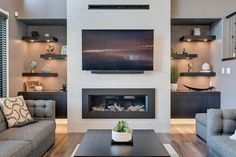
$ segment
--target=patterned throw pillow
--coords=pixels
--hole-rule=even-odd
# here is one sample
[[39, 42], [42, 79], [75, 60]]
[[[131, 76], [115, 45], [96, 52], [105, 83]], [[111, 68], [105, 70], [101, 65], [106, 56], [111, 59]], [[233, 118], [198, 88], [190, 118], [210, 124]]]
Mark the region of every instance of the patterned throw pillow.
[[17, 96], [19, 97], [1, 98], [0, 99], [0, 105], [6, 119], [8, 123], [8, 127], [16, 127], [25, 125], [31, 123], [33, 120], [22, 96]]

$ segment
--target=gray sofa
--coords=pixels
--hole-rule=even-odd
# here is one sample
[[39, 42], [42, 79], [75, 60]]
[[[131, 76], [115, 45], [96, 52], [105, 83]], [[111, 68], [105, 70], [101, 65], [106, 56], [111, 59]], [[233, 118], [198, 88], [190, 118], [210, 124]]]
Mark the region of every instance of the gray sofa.
[[207, 114], [205, 113], [198, 113], [198, 115], [197, 113], [195, 117], [196, 123], [196, 133], [199, 137], [205, 141], [206, 141], [207, 135]]
[[223, 109], [225, 110], [217, 109], [209, 109], [207, 112], [207, 141], [208, 153], [209, 157], [236, 157], [236, 140], [232, 140], [228, 137], [235, 133], [236, 125], [236, 109], [227, 109], [229, 110]]
[[32, 117], [36, 120], [40, 120], [38, 122], [28, 125], [22, 127], [8, 128], [7, 123], [5, 119], [1, 110], [0, 111], [0, 157], [40, 157], [44, 155], [50, 147], [54, 144], [55, 138], [55, 127], [56, 129], [55, 120], [55, 101], [49, 100], [36, 100], [38, 101], [30, 100], [25, 100]]
[[209, 109], [207, 113], [200, 113], [196, 114], [195, 118], [196, 120], [196, 134], [204, 140], [207, 141], [208, 152], [208, 156], [211, 157], [236, 157], [236, 141], [229, 139], [229, 136], [233, 134], [236, 128], [236, 109], [220, 110], [222, 109]]

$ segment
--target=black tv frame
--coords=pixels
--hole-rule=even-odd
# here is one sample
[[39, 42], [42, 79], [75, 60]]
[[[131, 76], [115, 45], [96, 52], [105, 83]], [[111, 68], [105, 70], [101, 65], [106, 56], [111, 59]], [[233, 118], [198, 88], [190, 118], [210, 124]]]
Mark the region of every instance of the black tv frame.
[[[145, 71], [153, 71], [154, 69], [154, 56], [153, 59], [153, 68], [152, 70], [84, 70], [87, 71], [91, 71], [92, 74], [143, 74], [144, 72]], [[153, 43], [154, 45], [155, 38], [154, 33], [154, 29], [82, 29], [82, 33], [84, 31], [152, 31], [153, 33]], [[83, 46], [82, 49], [83, 51]], [[83, 67], [83, 62], [82, 65]]]

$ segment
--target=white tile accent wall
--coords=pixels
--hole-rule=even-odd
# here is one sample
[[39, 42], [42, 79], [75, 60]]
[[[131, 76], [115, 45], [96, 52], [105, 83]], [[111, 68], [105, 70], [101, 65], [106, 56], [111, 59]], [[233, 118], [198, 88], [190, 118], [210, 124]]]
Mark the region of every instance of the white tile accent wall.
[[[88, 129], [111, 129], [117, 121], [117, 119], [82, 119], [82, 96], [81, 89], [84, 88], [156, 88], [156, 119], [131, 119], [127, 120], [131, 127], [142, 129], [154, 129], [159, 132], [170, 132], [170, 0], [106, 0], [71, 0], [67, 2], [67, 22], [68, 64], [68, 132], [84, 132]], [[154, 71], [141, 74], [92, 74], [88, 71], [82, 71], [82, 46], [81, 42], [82, 38], [82, 29], [154, 29]], [[137, 10], [88, 10], [88, 4], [150, 4], [150, 10], [139, 11]]]

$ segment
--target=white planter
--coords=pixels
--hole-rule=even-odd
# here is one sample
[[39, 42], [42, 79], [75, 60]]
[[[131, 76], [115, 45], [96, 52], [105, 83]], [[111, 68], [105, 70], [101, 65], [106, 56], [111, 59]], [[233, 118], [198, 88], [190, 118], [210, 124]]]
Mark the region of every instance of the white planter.
[[171, 83], [171, 91], [177, 91], [178, 87], [178, 84], [176, 83]]
[[117, 142], [127, 142], [131, 140], [132, 140], [132, 134], [130, 133], [122, 132], [124, 133], [116, 132], [112, 130], [112, 140], [116, 141]]

